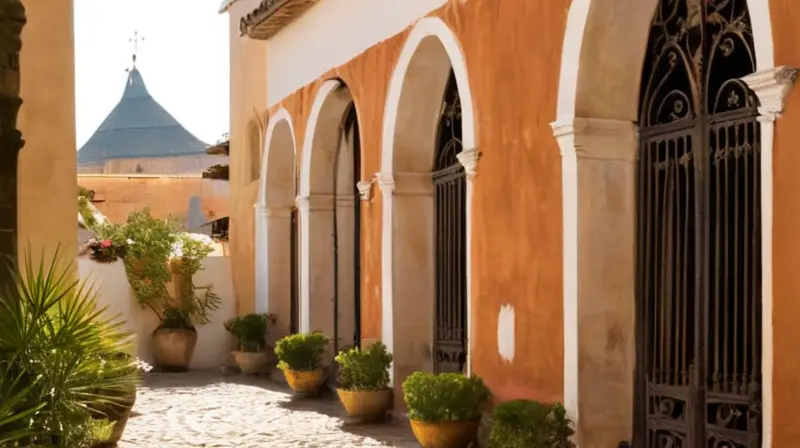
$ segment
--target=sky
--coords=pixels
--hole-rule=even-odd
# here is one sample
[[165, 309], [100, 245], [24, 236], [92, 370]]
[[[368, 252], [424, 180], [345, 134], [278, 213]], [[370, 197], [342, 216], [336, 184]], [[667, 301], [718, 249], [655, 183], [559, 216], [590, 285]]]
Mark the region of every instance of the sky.
[[75, 0], [76, 83], [77, 141], [79, 148], [85, 143], [121, 98], [128, 70], [132, 64], [133, 43], [129, 42], [135, 30], [145, 39], [139, 43], [137, 66], [152, 96], [187, 129], [203, 141], [213, 143], [229, 130], [229, 48], [228, 16], [217, 13], [222, 0]]

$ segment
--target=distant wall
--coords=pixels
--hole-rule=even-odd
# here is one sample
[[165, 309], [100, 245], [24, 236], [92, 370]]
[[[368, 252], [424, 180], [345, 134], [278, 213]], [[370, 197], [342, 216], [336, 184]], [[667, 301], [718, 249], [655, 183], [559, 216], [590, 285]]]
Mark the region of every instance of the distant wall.
[[131, 212], [149, 207], [154, 216], [165, 217], [171, 214], [179, 218], [182, 222], [186, 220], [191, 197], [200, 197], [200, 208], [207, 219], [211, 220], [228, 216], [229, 208], [229, 181], [214, 179], [204, 179], [197, 175], [171, 176], [123, 175], [84, 175], [78, 174], [78, 184], [83, 187], [95, 191], [96, 208], [112, 222], [124, 222]]
[[229, 164], [229, 157], [221, 155], [209, 155], [201, 154], [197, 155], [170, 157], [146, 158], [115, 159], [96, 162], [82, 163], [78, 165], [78, 174], [148, 174], [152, 175], [189, 174], [199, 174], [211, 166], [219, 164]]
[[[81, 279], [88, 279], [97, 289], [99, 306], [108, 306], [108, 314], [119, 315], [126, 321], [125, 328], [135, 334], [136, 353], [139, 358], [149, 363], [153, 361], [152, 355], [151, 336], [158, 324], [157, 318], [151, 311], [142, 309], [138, 304], [128, 281], [122, 261], [105, 264], [96, 262], [87, 257], [79, 257], [77, 262]], [[212, 256], [203, 261], [205, 268], [195, 276], [195, 285], [202, 286], [211, 284], [222, 300], [221, 308], [212, 316], [212, 323], [198, 327], [198, 340], [190, 368], [197, 369], [215, 368], [221, 365], [233, 363], [230, 351], [235, 348], [236, 341], [224, 330], [223, 322], [237, 314], [237, 307], [234, 295], [231, 277], [230, 257]]]

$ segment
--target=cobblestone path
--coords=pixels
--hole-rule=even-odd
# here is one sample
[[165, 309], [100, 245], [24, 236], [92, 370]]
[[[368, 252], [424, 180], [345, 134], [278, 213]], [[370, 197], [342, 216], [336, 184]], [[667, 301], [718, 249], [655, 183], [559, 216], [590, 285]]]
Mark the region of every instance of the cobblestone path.
[[180, 374], [148, 374], [144, 385], [139, 388], [132, 416], [127, 425], [120, 448], [178, 448], [201, 447], [276, 448], [307, 448], [318, 447], [335, 448], [378, 447], [417, 448], [407, 423], [395, 420], [379, 425], [360, 425], [343, 423], [345, 415], [337, 398], [331, 395], [313, 399], [293, 399], [285, 385], [272, 382], [262, 378], [250, 378], [239, 375], [224, 376], [220, 373], [204, 372], [191, 372]]

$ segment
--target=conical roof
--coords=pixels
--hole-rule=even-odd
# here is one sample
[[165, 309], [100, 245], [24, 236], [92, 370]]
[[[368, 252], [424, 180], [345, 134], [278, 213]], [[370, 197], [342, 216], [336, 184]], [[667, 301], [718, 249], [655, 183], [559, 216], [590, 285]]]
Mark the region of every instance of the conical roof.
[[139, 71], [134, 67], [129, 73], [124, 92], [120, 101], [92, 136], [78, 152], [78, 163], [95, 162], [110, 159], [164, 157], [199, 154], [204, 154], [208, 145], [190, 133], [150, 95]]

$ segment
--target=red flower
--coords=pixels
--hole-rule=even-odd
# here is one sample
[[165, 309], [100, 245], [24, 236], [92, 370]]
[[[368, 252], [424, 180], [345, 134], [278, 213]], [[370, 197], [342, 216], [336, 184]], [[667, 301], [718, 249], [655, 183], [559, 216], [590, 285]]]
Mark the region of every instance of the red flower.
[[105, 249], [105, 248], [109, 248], [112, 244], [112, 241], [110, 240], [103, 240], [101, 243], [101, 247]]

